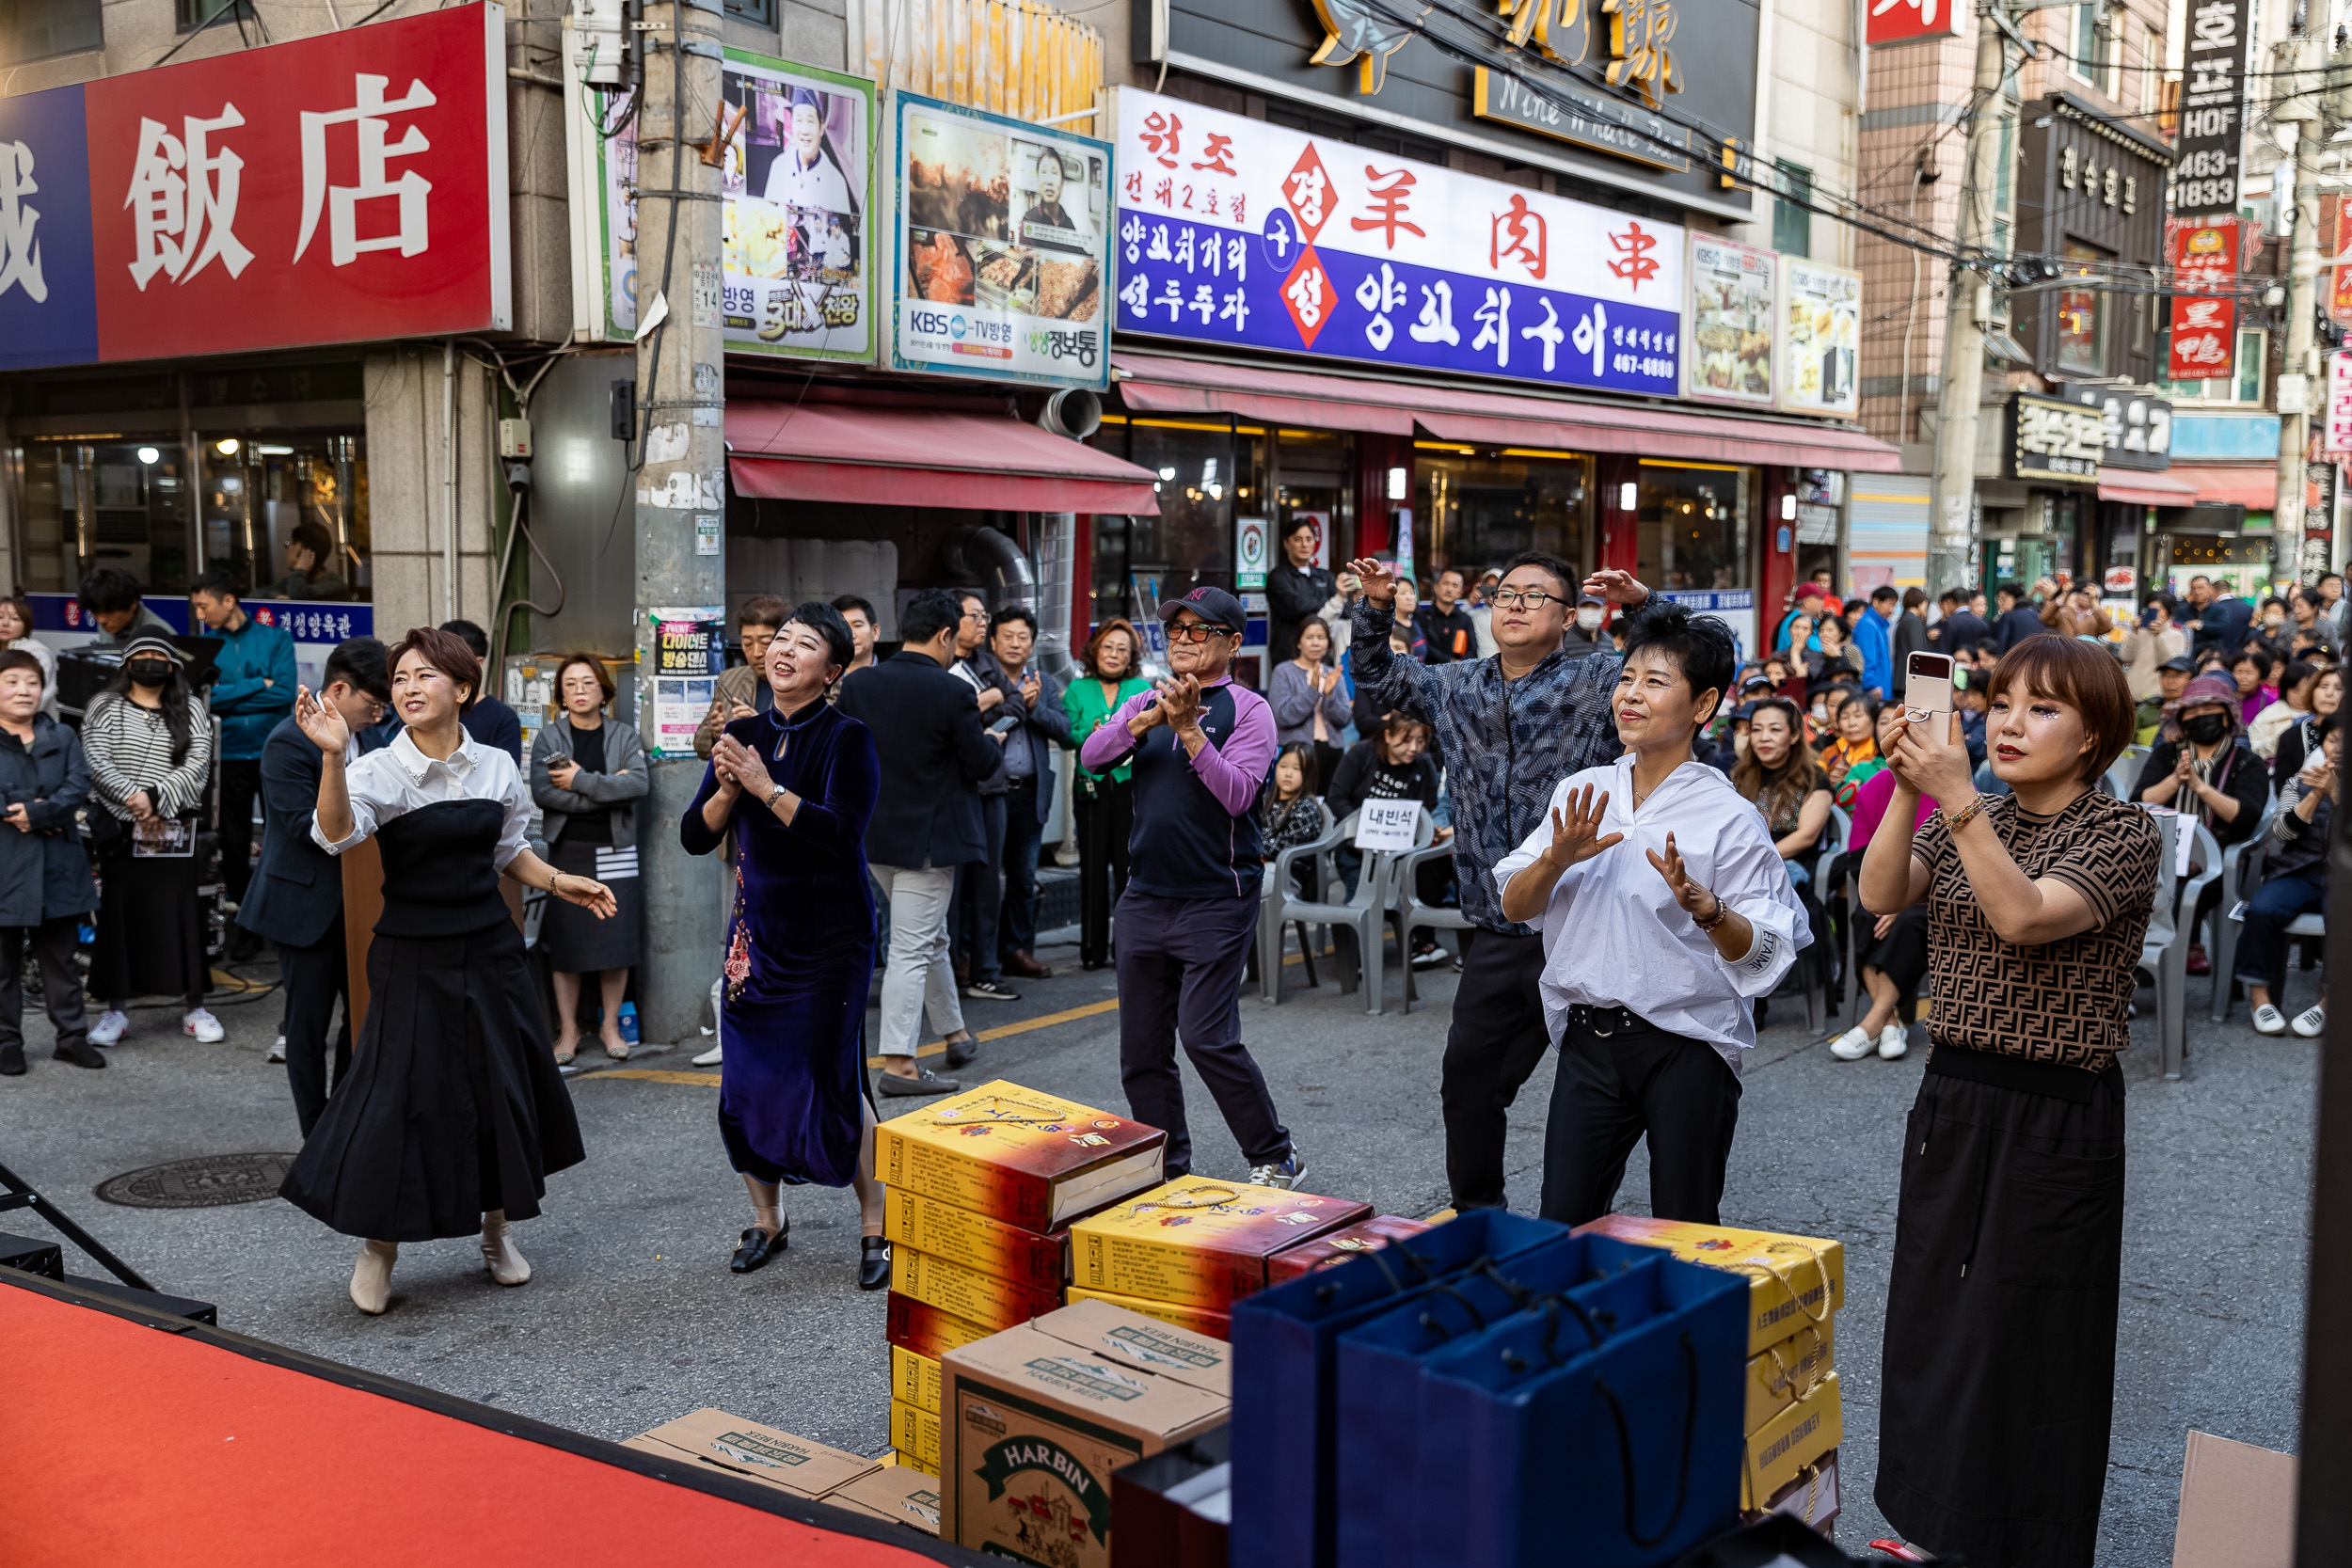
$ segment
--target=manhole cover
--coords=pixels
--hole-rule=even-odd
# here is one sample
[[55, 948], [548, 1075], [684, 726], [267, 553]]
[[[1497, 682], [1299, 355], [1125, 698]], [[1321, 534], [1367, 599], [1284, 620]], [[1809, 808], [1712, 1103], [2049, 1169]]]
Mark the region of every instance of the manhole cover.
[[94, 1192], [101, 1200], [122, 1206], [149, 1209], [202, 1208], [241, 1204], [274, 1197], [296, 1156], [289, 1153], [242, 1153], [205, 1156], [163, 1164], [119, 1175], [98, 1184]]

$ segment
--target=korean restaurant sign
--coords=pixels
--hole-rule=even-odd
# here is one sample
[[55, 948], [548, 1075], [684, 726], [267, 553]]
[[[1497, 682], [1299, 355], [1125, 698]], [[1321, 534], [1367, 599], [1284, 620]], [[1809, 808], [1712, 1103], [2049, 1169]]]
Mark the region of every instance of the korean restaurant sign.
[[2248, 75], [2253, 35], [2249, 23], [2250, 0], [2187, 0], [2187, 27], [2179, 133], [2172, 176], [2171, 211], [2181, 216], [2235, 214], [2238, 206], [2247, 116]]
[[2040, 480], [2074, 484], [2097, 484], [2105, 448], [2105, 427], [2101, 411], [2065, 399], [2021, 391], [2012, 394], [2009, 412], [2010, 478], [2021, 480]]
[[1675, 396], [1681, 383], [1684, 230], [1132, 88], [1118, 88], [1117, 322], [1120, 332], [1561, 386]]
[[[2237, 308], [2233, 295], [2202, 296], [2176, 291], [2169, 301], [2168, 380], [2227, 379], [2233, 374]], [[2240, 240], [2237, 218], [2203, 224], [2170, 222], [2170, 259], [2176, 286], [2232, 283], [2238, 273]]]
[[2162, 472], [2169, 467], [2173, 406], [2169, 401], [2142, 395], [2129, 388], [2088, 384], [2052, 382], [2052, 394], [2100, 412], [2104, 442], [2102, 467]]
[[2352, 454], [2352, 352], [2340, 352], [2328, 355], [2322, 451], [2340, 457]]
[[0, 369], [115, 361], [509, 328], [511, 325], [504, 8], [485, 3], [0, 100]]
[[1963, 0], [1868, 0], [1866, 15], [1866, 40], [1872, 47], [1945, 40], [1961, 36]]

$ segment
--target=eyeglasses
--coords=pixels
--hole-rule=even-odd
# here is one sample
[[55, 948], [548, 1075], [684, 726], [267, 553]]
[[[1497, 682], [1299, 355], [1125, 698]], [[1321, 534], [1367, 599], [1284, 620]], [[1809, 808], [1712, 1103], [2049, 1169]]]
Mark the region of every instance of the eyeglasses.
[[1214, 637], [1232, 634], [1229, 628], [1201, 622], [1187, 624], [1170, 624], [1168, 628], [1168, 635], [1171, 641], [1204, 642]]
[[1539, 610], [1546, 604], [1551, 602], [1567, 602], [1563, 596], [1534, 590], [1514, 590], [1506, 588], [1497, 590], [1491, 596], [1491, 602], [1495, 607], [1508, 610], [1523, 607], [1531, 610]]

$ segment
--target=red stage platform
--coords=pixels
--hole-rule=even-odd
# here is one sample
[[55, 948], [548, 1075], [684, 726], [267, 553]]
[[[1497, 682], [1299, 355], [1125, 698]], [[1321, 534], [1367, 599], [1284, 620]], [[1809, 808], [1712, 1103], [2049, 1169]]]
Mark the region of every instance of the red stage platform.
[[0, 1267], [0, 1449], [13, 1456], [1, 1558], [13, 1568], [132, 1563], [410, 1568], [426, 1563], [498, 1564], [500, 1568], [644, 1568], [734, 1561], [826, 1568], [915, 1568], [928, 1561], [979, 1564], [974, 1554], [710, 1469], [688, 1466], [223, 1331], [120, 1307], [77, 1288]]

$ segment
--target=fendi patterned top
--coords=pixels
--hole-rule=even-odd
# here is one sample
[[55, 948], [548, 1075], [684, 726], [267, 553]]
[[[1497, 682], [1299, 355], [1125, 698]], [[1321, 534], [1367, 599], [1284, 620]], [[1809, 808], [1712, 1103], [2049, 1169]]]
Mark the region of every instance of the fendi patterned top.
[[2093, 788], [2054, 816], [2027, 815], [2010, 795], [1988, 800], [1982, 815], [2028, 879], [2053, 878], [2076, 890], [2095, 913], [2097, 923], [2079, 935], [2026, 948], [2000, 940], [1983, 914], [1940, 810], [1915, 835], [1912, 854], [1928, 867], [1932, 1013], [1930, 1033], [1933, 1042], [2097, 1070], [2128, 1043], [2127, 1013], [2157, 879], [2161, 835], [2147, 811]]

